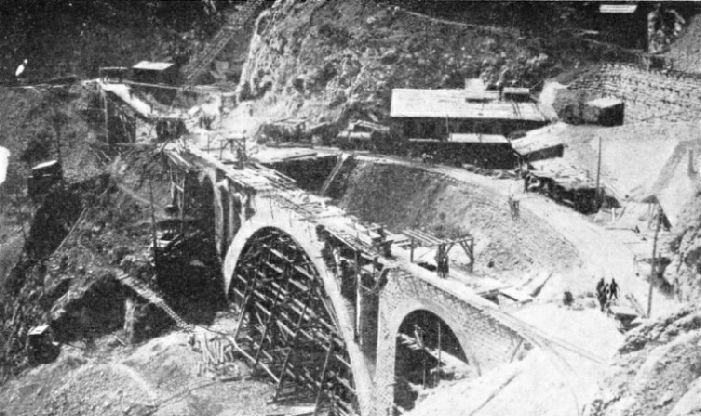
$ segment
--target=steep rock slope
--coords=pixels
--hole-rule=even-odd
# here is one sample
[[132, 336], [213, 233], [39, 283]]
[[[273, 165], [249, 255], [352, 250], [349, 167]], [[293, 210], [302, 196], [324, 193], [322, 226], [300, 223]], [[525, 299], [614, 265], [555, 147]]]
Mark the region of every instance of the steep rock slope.
[[601, 397], [593, 403], [590, 414], [599, 416], [651, 415], [679, 415], [698, 414], [701, 410], [701, 404], [698, 399], [701, 392], [701, 330], [701, 313], [697, 310], [685, 309], [657, 321], [647, 323], [629, 333], [610, 372], [609, 376], [603, 384]]
[[383, 120], [388, 116], [392, 88], [463, 88], [465, 78], [480, 77], [491, 83], [496, 81], [502, 69], [508, 66], [511, 71], [509, 82], [535, 89], [540, 88], [544, 79], [591, 55], [583, 50], [557, 49], [542, 39], [525, 37], [517, 29], [470, 25], [437, 19], [408, 11], [398, 6], [390, 6], [369, 1], [339, 1], [305, 2], [293, 0], [280, 0], [268, 11], [260, 16], [243, 71], [239, 93], [242, 99], [257, 98], [256, 115], [277, 118], [296, 116], [310, 117], [316, 121], [344, 121], [347, 117], [360, 116]]

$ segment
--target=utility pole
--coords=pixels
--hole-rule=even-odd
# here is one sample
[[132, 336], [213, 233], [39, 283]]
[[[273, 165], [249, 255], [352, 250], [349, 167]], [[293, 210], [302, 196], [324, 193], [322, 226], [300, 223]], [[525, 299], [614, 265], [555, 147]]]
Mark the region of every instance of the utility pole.
[[653, 241], [652, 261], [651, 268], [651, 273], [649, 281], [649, 287], [647, 309], [647, 317], [649, 318], [651, 314], [652, 303], [653, 289], [653, 284], [656, 279], [656, 265], [657, 261], [656, 256], [656, 252], [658, 237], [660, 230], [662, 219], [662, 211], [661, 207], [658, 201], [657, 207], [657, 211], [658, 219], [655, 233]]
[[436, 377], [434, 381], [434, 388], [438, 383], [443, 372], [442, 365], [442, 324], [440, 320], [438, 320], [438, 349], [438, 365], [436, 373]]
[[107, 94], [107, 92], [103, 92], [103, 95], [105, 107], [105, 144], [109, 145], [109, 104]]
[[[58, 162], [62, 170], [63, 168], [61, 149], [61, 120], [58, 112], [57, 112], [55, 108], [53, 110], [53, 118], [52, 122], [53, 126], [56, 145], [57, 158]], [[63, 174], [60, 178], [63, 179]]]
[[601, 169], [602, 151], [602, 141], [601, 136], [598, 136], [598, 159], [597, 163], [596, 186], [596, 203], [598, 208], [601, 199], [600, 184], [600, 173]]
[[150, 175], [148, 182], [149, 192], [149, 197], [151, 222], [152, 234], [152, 243], [154, 260], [155, 270], [156, 270], [155, 274], [157, 275], [158, 265], [158, 250], [156, 232], [157, 234], [155, 215], [154, 203], [153, 199], [152, 182]]

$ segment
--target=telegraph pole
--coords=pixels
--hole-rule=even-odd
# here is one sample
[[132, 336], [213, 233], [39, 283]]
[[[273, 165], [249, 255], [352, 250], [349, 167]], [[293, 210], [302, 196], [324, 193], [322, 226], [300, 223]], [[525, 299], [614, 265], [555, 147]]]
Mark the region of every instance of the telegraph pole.
[[[56, 150], [58, 163], [61, 165], [61, 169], [63, 169], [63, 164], [61, 150], [61, 127], [62, 121], [60, 113], [54, 108], [53, 111], [53, 118], [52, 122], [54, 131], [54, 137], [56, 144]], [[61, 180], [63, 180], [63, 173], [61, 176]]]
[[151, 232], [153, 250], [153, 254], [155, 269], [155, 273], [158, 274], [158, 256], [157, 233], [157, 228], [155, 216], [154, 200], [152, 186], [152, 181], [149, 173], [148, 185], [149, 195], [150, 211], [152, 234]]
[[598, 159], [597, 163], [596, 186], [596, 198], [597, 208], [600, 203], [601, 198], [600, 183], [601, 159], [602, 161], [602, 141], [601, 136], [598, 136]]
[[651, 268], [651, 273], [649, 281], [649, 287], [647, 309], [647, 317], [649, 318], [651, 314], [652, 303], [653, 289], [653, 285], [657, 275], [656, 272], [656, 265], [657, 261], [656, 256], [656, 252], [658, 237], [660, 230], [662, 219], [662, 211], [661, 207], [658, 201], [657, 207], [657, 211], [658, 219], [655, 233], [653, 241], [652, 261]]

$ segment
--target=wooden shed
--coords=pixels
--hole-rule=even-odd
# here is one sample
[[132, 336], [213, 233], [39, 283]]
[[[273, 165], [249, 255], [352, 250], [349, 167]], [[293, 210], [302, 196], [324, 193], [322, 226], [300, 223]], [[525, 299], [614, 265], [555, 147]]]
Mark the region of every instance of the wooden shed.
[[173, 85], [177, 83], [178, 77], [178, 70], [176, 65], [172, 63], [142, 61], [132, 67], [133, 73], [134, 81], [149, 84], [162, 84]]

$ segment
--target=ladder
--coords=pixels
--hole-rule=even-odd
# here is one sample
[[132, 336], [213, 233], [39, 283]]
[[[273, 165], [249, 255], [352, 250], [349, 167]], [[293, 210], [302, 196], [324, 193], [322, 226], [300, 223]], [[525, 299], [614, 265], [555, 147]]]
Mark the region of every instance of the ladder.
[[190, 59], [190, 63], [183, 68], [183, 76], [186, 84], [190, 85], [195, 82], [200, 75], [210, 66], [212, 62], [230, 41], [235, 35], [239, 34], [246, 29], [255, 18], [258, 10], [265, 0], [249, 0], [239, 10], [235, 16], [219, 31], [206, 47], [196, 54], [194, 58]]
[[132, 276], [120, 270], [116, 275], [116, 278], [123, 284], [131, 288], [141, 297], [160, 309], [175, 321], [177, 326], [188, 332], [192, 331], [193, 327], [182, 319], [176, 312], [171, 309], [159, 295], [143, 283]]
[[321, 192], [320, 191], [321, 196], [325, 196], [328, 191], [328, 189], [338, 175], [344, 163], [347, 159], [351, 159], [354, 157], [352, 156], [341, 155], [338, 160], [334, 168], [331, 173], [324, 182]]

